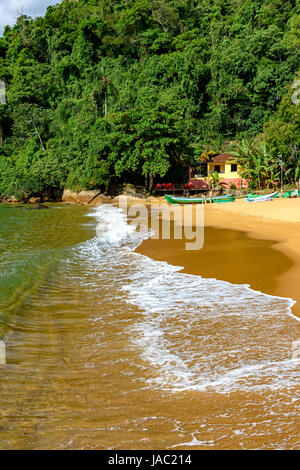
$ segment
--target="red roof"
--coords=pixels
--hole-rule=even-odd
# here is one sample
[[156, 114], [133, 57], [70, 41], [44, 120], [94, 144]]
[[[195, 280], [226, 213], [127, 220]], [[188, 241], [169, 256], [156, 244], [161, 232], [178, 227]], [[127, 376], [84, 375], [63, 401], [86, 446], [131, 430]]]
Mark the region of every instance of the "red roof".
[[214, 163], [223, 163], [228, 161], [229, 160], [233, 161], [236, 156], [232, 154], [224, 153], [218, 155], [217, 156], [212, 158], [211, 161]]

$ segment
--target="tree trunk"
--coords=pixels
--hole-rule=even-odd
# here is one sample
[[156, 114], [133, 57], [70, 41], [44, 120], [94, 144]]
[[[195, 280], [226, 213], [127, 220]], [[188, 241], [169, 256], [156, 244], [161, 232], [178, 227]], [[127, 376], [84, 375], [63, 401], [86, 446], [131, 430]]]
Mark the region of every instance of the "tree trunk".
[[151, 191], [153, 188], [153, 177], [150, 173], [149, 175], [149, 190]]
[[41, 146], [43, 150], [44, 152], [45, 150], [45, 146], [44, 148], [43, 142], [37, 128], [34, 123], [33, 118], [31, 121], [35, 130], [36, 134], [37, 134], [40, 141]]

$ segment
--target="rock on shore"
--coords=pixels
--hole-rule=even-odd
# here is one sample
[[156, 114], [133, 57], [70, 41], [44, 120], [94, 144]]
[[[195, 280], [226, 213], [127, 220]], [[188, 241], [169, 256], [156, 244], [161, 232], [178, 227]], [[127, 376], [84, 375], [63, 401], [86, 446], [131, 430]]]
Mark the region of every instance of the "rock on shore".
[[105, 195], [96, 190], [86, 191], [75, 192], [68, 189], [65, 189], [62, 196], [62, 201], [67, 203], [84, 204], [89, 204], [94, 205], [99, 204], [105, 202], [111, 202], [111, 197]]

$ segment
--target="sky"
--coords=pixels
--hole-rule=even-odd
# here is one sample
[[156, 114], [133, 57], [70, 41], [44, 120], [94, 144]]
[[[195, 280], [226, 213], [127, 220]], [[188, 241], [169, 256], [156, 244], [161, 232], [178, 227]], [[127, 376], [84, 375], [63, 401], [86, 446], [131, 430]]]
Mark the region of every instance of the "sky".
[[42, 16], [46, 11], [47, 6], [55, 4], [60, 2], [60, 0], [0, 0], [0, 34], [2, 34], [4, 28], [7, 24], [12, 26], [15, 22], [17, 17], [23, 14], [34, 17], [38, 16]]

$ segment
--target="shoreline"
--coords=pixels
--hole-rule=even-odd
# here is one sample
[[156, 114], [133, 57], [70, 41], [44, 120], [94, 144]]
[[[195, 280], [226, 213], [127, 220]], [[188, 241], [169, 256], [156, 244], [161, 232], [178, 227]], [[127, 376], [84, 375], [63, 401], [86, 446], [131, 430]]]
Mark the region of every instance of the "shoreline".
[[[247, 284], [250, 288], [263, 293], [275, 296], [288, 298], [296, 302], [292, 309], [292, 313], [300, 319], [300, 291], [298, 287], [300, 276], [300, 198], [293, 199], [274, 199], [273, 201], [254, 204], [247, 204], [242, 200], [237, 200], [233, 203], [204, 205], [205, 243], [204, 248], [208, 247], [208, 252], [204, 254], [205, 250], [195, 251], [185, 251], [185, 240], [158, 240], [150, 238], [144, 241], [135, 251], [158, 261], [165, 261], [172, 265], [182, 266], [181, 272], [202, 276], [206, 278], [214, 278], [234, 284]], [[153, 197], [141, 198], [127, 195], [129, 206], [133, 204], [142, 204], [148, 207], [152, 206], [177, 207], [167, 205], [164, 197]], [[64, 201], [53, 204], [74, 205], [93, 207], [107, 203], [118, 206], [118, 197], [94, 200], [92, 204]], [[216, 232], [207, 237], [207, 230], [212, 230]], [[171, 211], [171, 221], [178, 225], [178, 221], [172, 219]], [[224, 258], [224, 262], [218, 262], [219, 257]], [[192, 226], [192, 218], [186, 222]], [[197, 206], [193, 205], [193, 214]], [[2, 205], [19, 205], [5, 203]], [[34, 204], [25, 204], [29, 207]], [[222, 243], [226, 238], [226, 244]]]
[[[173, 265], [183, 266], [182, 272], [225, 281], [235, 284], [248, 284], [251, 289], [270, 295], [292, 299], [296, 303], [292, 308], [292, 312], [295, 316], [300, 317], [300, 291], [299, 287], [300, 271], [300, 199], [278, 199], [272, 201], [250, 205], [241, 200], [231, 203], [219, 205], [204, 205], [205, 236], [204, 249], [197, 251], [185, 251], [185, 240], [161, 240], [149, 239], [144, 241], [136, 251], [159, 261], [165, 261]], [[174, 224], [179, 224], [175, 217]], [[157, 204], [162, 201], [152, 201]], [[191, 226], [193, 220], [188, 220]]]

